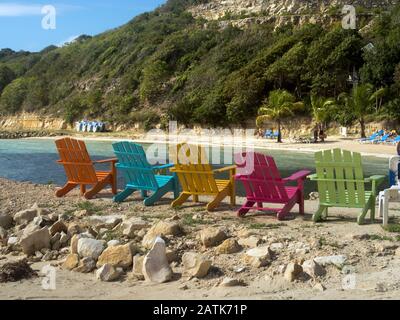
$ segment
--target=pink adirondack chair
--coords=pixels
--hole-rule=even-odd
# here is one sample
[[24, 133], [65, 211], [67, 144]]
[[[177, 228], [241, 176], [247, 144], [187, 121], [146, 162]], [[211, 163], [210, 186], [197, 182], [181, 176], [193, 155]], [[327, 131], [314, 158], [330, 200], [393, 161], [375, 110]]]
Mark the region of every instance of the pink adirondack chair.
[[[246, 160], [241, 164], [237, 163], [239, 175], [234, 176], [237, 181], [241, 181], [246, 191], [247, 202], [238, 211], [238, 217], [243, 217], [251, 210], [268, 211], [277, 212], [277, 218], [282, 221], [288, 214], [295, 204], [299, 204], [299, 213], [304, 216], [304, 193], [303, 189], [304, 181], [311, 172], [306, 170], [300, 171], [287, 178], [282, 179], [273, 158], [269, 156], [257, 153], [251, 152], [240, 155]], [[263, 206], [263, 203], [284, 204], [283, 208], [268, 208]], [[296, 181], [298, 186], [287, 186], [286, 184], [292, 181]], [[250, 162], [254, 160], [254, 165]]]

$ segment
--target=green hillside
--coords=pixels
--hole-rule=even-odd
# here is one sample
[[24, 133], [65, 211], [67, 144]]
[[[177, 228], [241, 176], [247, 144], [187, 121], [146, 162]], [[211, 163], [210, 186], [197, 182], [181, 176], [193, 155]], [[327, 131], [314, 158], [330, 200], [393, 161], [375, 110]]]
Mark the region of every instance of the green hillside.
[[[169, 118], [186, 124], [199, 123], [210, 125], [239, 124], [257, 115], [257, 110], [271, 91], [279, 88], [288, 90], [309, 107], [301, 113], [311, 113], [309, 103], [311, 94], [336, 98], [343, 92], [349, 92], [352, 86], [347, 80], [354, 68], [360, 71], [362, 82], [371, 83], [375, 89], [386, 87], [385, 96], [379, 100], [379, 108], [371, 108], [369, 115], [374, 118], [400, 118], [400, 99], [398, 94], [400, 82], [400, 40], [399, 9], [394, 10], [390, 15], [378, 17], [371, 31], [363, 37], [356, 31], [343, 30], [339, 25], [326, 27], [315, 25], [306, 25], [300, 28], [289, 26], [275, 30], [272, 25], [254, 25], [244, 31], [230, 27], [219, 29], [217, 22], [208, 22], [194, 19], [184, 8], [188, 5], [202, 0], [170, 0], [167, 4], [152, 12], [140, 15], [124, 26], [93, 37], [83, 36], [73, 43], [61, 48], [49, 47], [38, 53], [17, 52], [0, 50], [0, 115], [14, 114], [23, 111], [56, 115], [72, 122], [83, 117], [95, 118], [125, 124], [140, 122], [149, 128], [158, 123], [166, 123]], [[329, 118], [343, 122], [352, 122], [356, 117], [340, 108]], [[376, 48], [365, 52], [361, 49], [371, 41]]]

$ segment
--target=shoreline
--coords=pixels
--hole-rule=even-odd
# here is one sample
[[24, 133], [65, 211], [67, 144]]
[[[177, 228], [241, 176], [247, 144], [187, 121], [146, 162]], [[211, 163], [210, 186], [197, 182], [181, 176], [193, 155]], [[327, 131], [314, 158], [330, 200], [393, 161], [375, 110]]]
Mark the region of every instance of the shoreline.
[[[280, 144], [270, 140], [251, 138], [243, 139], [239, 139], [238, 143], [223, 143], [224, 137], [217, 138], [210, 136], [199, 136], [199, 144], [205, 146], [222, 146], [229, 148], [233, 148], [238, 146], [238, 144], [244, 147], [248, 147], [261, 150], [268, 150], [287, 151], [307, 153], [312, 153], [323, 150], [338, 148], [359, 152], [362, 156], [382, 158], [388, 159], [397, 155], [396, 147], [392, 145], [362, 144], [358, 142], [356, 138], [343, 138], [339, 136], [330, 136], [331, 140], [327, 140], [325, 143], [309, 144], [302, 144], [287, 142]], [[143, 135], [134, 138], [113, 136], [88, 136], [72, 133], [69, 136], [86, 141], [109, 142], [114, 142], [122, 140], [146, 144], [163, 143], [172, 144], [178, 140], [178, 136], [170, 136], [169, 139], [162, 136], [143, 137]], [[46, 137], [34, 137], [22, 138], [26, 140], [55, 140], [66, 136], [50, 136]], [[184, 139], [180, 136], [181, 141], [190, 140], [191, 136]], [[220, 142], [213, 142], [216, 140], [220, 140]]]

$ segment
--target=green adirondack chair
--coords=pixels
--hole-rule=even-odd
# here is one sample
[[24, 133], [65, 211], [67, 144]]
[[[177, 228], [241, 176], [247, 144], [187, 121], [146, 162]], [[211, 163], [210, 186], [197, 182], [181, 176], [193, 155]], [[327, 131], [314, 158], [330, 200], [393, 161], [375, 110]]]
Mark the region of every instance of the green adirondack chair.
[[[364, 179], [361, 156], [359, 153], [336, 149], [318, 152], [315, 154], [316, 170], [316, 174], [310, 175], [309, 179], [317, 182], [320, 202], [318, 211], [313, 216], [313, 220], [317, 222], [322, 220], [324, 216], [327, 217], [329, 207], [335, 207], [358, 208], [363, 209], [357, 220], [358, 224], [363, 224], [366, 215], [369, 209], [372, 222], [375, 216], [375, 204], [378, 188], [386, 176], [378, 175], [371, 176], [370, 178]], [[372, 183], [371, 191], [366, 191], [366, 184]]]

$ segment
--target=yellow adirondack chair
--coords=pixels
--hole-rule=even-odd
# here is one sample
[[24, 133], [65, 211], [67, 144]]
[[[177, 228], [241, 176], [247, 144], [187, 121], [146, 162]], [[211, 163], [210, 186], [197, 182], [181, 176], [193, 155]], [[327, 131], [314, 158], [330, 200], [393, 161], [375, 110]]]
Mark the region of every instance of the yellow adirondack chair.
[[[235, 206], [235, 182], [234, 178], [236, 171], [236, 166], [231, 166], [219, 169], [213, 170], [207, 159], [206, 153], [204, 147], [186, 144], [179, 144], [170, 151], [170, 159], [175, 165], [171, 171], [177, 174], [183, 190], [178, 198], [172, 202], [172, 207], [177, 207], [183, 204], [192, 195], [194, 202], [198, 202], [200, 196], [214, 196], [214, 200], [207, 204], [207, 210], [212, 211], [220, 204], [223, 199], [229, 196], [231, 206]], [[215, 174], [225, 172], [230, 171], [230, 180], [223, 180], [215, 179]]]

